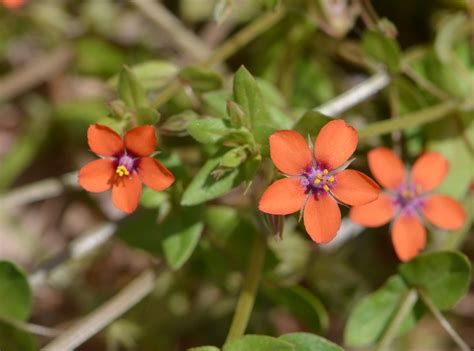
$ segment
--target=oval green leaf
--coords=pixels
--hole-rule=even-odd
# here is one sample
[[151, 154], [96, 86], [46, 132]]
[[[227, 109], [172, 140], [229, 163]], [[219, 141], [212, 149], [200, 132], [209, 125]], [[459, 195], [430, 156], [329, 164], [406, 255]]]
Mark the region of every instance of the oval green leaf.
[[470, 283], [471, 269], [470, 263], [466, 256], [458, 252], [450, 251], [436, 252], [423, 254], [418, 256], [412, 260], [399, 266], [399, 271], [404, 280], [411, 286], [421, 288], [429, 295], [435, 305], [441, 310], [449, 309], [457, 303], [466, 293]]
[[286, 334], [280, 337], [279, 339], [289, 342], [295, 346], [295, 351], [345, 351], [341, 347], [334, 343], [326, 339], [316, 335], [308, 333], [300, 332], [296, 333]]
[[19, 320], [26, 320], [30, 315], [32, 307], [32, 294], [26, 274], [15, 264], [7, 261], [0, 261], [0, 316], [10, 319]]
[[224, 345], [223, 351], [296, 351], [296, 348], [290, 343], [286, 341], [271, 337], [267, 336], [257, 335], [247, 335], [237, 339], [229, 342]]

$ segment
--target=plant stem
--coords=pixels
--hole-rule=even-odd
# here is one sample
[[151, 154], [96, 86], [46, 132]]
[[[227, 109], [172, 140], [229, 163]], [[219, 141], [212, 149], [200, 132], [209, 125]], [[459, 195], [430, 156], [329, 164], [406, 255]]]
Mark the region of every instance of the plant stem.
[[[285, 12], [282, 8], [275, 11], [266, 13], [241, 30], [215, 50], [216, 51], [200, 64], [203, 67], [212, 67], [224, 61], [259, 35], [269, 29], [274, 24], [280, 20]], [[152, 102], [152, 106], [155, 108], [159, 108], [173, 97], [179, 90], [181, 86], [181, 82], [179, 80], [175, 80], [162, 91]]]
[[412, 309], [417, 300], [417, 291], [414, 289], [410, 289], [404, 296], [401, 301], [395, 315], [390, 322], [388, 326], [385, 330], [375, 350], [380, 351], [386, 350], [396, 336], [399, 330], [401, 325], [405, 319], [408, 314]]
[[247, 327], [254, 304], [256, 295], [260, 281], [263, 267], [266, 249], [266, 241], [264, 237], [260, 235], [256, 235], [254, 241], [250, 258], [250, 260], [246, 275], [245, 275], [242, 289], [233, 318], [232, 323], [227, 336], [226, 342], [230, 341], [243, 335]]
[[426, 123], [435, 121], [448, 116], [451, 112], [455, 111], [458, 105], [455, 101], [448, 101], [411, 113], [406, 114], [395, 119], [389, 119], [372, 123], [368, 126], [360, 130], [359, 131], [359, 137], [364, 138], [387, 134], [395, 131], [422, 125]]
[[419, 288], [417, 290], [419, 295], [424, 303], [429, 309], [433, 315], [439, 323], [445, 330], [459, 347], [463, 351], [470, 351], [471, 349], [451, 325], [448, 321], [434, 304], [431, 299], [426, 293], [426, 292]]

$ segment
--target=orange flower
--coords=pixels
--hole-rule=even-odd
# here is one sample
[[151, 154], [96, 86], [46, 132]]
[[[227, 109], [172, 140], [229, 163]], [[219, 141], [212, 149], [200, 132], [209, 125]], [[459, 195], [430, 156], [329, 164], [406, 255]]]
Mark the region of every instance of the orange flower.
[[376, 201], [366, 205], [353, 207], [350, 212], [350, 218], [355, 222], [367, 227], [375, 227], [384, 225], [392, 219], [391, 234], [393, 244], [398, 257], [404, 262], [414, 257], [425, 247], [426, 239], [426, 232], [422, 222], [422, 216], [430, 223], [440, 228], [454, 230], [462, 227], [466, 218], [466, 214], [460, 203], [448, 196], [433, 194], [432, 190], [441, 184], [448, 172], [449, 164], [439, 153], [431, 152], [425, 154], [418, 158], [409, 175], [405, 170], [403, 163], [394, 152], [389, 149], [381, 147], [369, 151], [368, 158], [370, 170], [377, 181], [386, 188]]
[[13, 9], [18, 8], [24, 5], [25, 4], [25, 0], [1, 0], [1, 3], [7, 8]]
[[132, 129], [126, 133], [123, 139], [116, 133], [108, 127], [95, 123], [88, 128], [88, 143], [91, 150], [104, 158], [90, 162], [80, 170], [78, 179], [81, 186], [89, 192], [103, 192], [112, 188], [112, 201], [117, 208], [127, 213], [131, 213], [137, 208], [141, 194], [142, 183], [157, 191], [161, 191], [169, 187], [175, 179], [171, 172], [155, 159], [151, 157], [155, 150], [157, 141], [154, 126], [146, 125]]
[[312, 240], [318, 243], [325, 243], [332, 240], [340, 227], [341, 216], [337, 201], [349, 205], [360, 205], [368, 203], [377, 199], [380, 189], [373, 180], [358, 171], [345, 169], [350, 163], [349, 158], [355, 150], [358, 143], [357, 131], [342, 120], [335, 120], [326, 124], [321, 130], [314, 145], [313, 153], [303, 137], [294, 131], [284, 130], [278, 131], [270, 136], [270, 152], [273, 163], [286, 177], [275, 182], [267, 189], [260, 200], [259, 209], [266, 213], [277, 215], [285, 215], [293, 213], [299, 210], [303, 211], [304, 225]]

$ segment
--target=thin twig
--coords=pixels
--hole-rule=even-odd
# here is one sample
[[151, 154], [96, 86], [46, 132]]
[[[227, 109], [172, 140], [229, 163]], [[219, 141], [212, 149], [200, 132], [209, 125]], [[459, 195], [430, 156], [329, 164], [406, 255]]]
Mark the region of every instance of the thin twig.
[[439, 323], [445, 330], [450, 336], [455, 343], [459, 346], [460, 350], [465, 351], [470, 351], [471, 349], [467, 344], [460, 336], [448, 321], [434, 304], [431, 299], [426, 293], [423, 289], [419, 288], [417, 291], [423, 302], [428, 308]]
[[135, 5], [142, 13], [144, 15], [150, 19], [162, 30], [166, 37], [170, 38], [171, 42], [175, 43], [184, 51], [186, 55], [195, 60], [201, 61], [207, 58], [211, 55], [211, 50], [206, 43], [202, 41], [199, 37], [185, 27], [183, 25], [177, 18], [160, 3], [156, 1], [146, 0], [132, 0], [131, 3]]
[[0, 102], [3, 101], [8, 100], [24, 92], [29, 90], [42, 83], [49, 80], [67, 68], [72, 61], [73, 57], [73, 51], [68, 47], [60, 47], [53, 52], [37, 57], [35, 57], [18, 69], [12, 72], [0, 80]]
[[83, 318], [57, 338], [43, 348], [42, 351], [66, 351], [75, 349], [119, 317], [139, 302], [153, 290], [157, 277], [164, 268], [162, 266], [158, 272], [151, 269], [148, 269], [143, 272], [116, 295], [91, 313]]
[[414, 289], [410, 289], [403, 297], [398, 307], [394, 316], [391, 320], [389, 325], [385, 330], [375, 350], [376, 351], [383, 351], [387, 349], [394, 339], [399, 331], [401, 325], [404, 321], [407, 316], [412, 309], [417, 300], [417, 291]]
[[59, 335], [59, 330], [35, 324], [23, 322], [23, 321], [14, 320], [7, 318], [3, 316], [0, 316], [0, 321], [15, 328], [32, 334], [51, 338]]
[[329, 116], [336, 116], [371, 97], [384, 88], [389, 84], [390, 78], [388, 74], [384, 72], [379, 72], [372, 76], [368, 79], [348, 90], [342, 94], [322, 105], [313, 109], [313, 110]]
[[254, 239], [254, 243], [251, 254], [241, 293], [236, 307], [231, 326], [227, 336], [226, 342], [230, 341], [243, 335], [247, 327], [254, 304], [261, 277], [266, 248], [266, 241], [264, 237], [257, 234]]
[[117, 228], [117, 224], [113, 223], [106, 223], [82, 235], [76, 239], [64, 250], [56, 254], [41, 264], [39, 268], [29, 275], [29, 282], [33, 289], [37, 288], [40, 285], [46, 280], [50, 272], [62, 264], [71, 259], [77, 259], [88, 255], [106, 243], [114, 234]]

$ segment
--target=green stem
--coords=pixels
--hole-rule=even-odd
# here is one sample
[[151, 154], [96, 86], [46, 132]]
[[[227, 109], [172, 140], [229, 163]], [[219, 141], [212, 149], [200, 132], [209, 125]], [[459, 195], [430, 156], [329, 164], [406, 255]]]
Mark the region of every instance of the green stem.
[[254, 304], [261, 277], [264, 261], [266, 249], [266, 241], [264, 237], [260, 235], [256, 235], [254, 241], [249, 264], [244, 280], [243, 285], [229, 331], [227, 336], [226, 343], [243, 335], [247, 327]]
[[[215, 50], [214, 53], [200, 64], [203, 67], [212, 67], [224, 61], [244, 46], [268, 29], [282, 18], [285, 12], [282, 8], [275, 11], [266, 13], [241, 30]], [[155, 108], [159, 108], [173, 97], [178, 92], [181, 87], [181, 83], [179, 80], [175, 80], [162, 91], [152, 102], [152, 106]]]
[[452, 112], [455, 111], [458, 105], [455, 101], [448, 101], [411, 113], [406, 114], [397, 118], [384, 120], [382, 121], [372, 123], [359, 131], [359, 138], [366, 138], [390, 133], [396, 131], [418, 126], [441, 119], [447, 116]]
[[471, 349], [451, 325], [434, 304], [429, 296], [422, 289], [418, 289], [418, 293], [424, 303], [429, 309], [433, 315], [439, 323], [445, 330], [459, 347], [463, 351], [470, 351]]
[[396, 313], [385, 330], [375, 350], [380, 351], [386, 350], [396, 336], [400, 329], [401, 325], [409, 313], [412, 309], [417, 300], [417, 291], [414, 289], [410, 289], [404, 296], [401, 301], [399, 305]]

